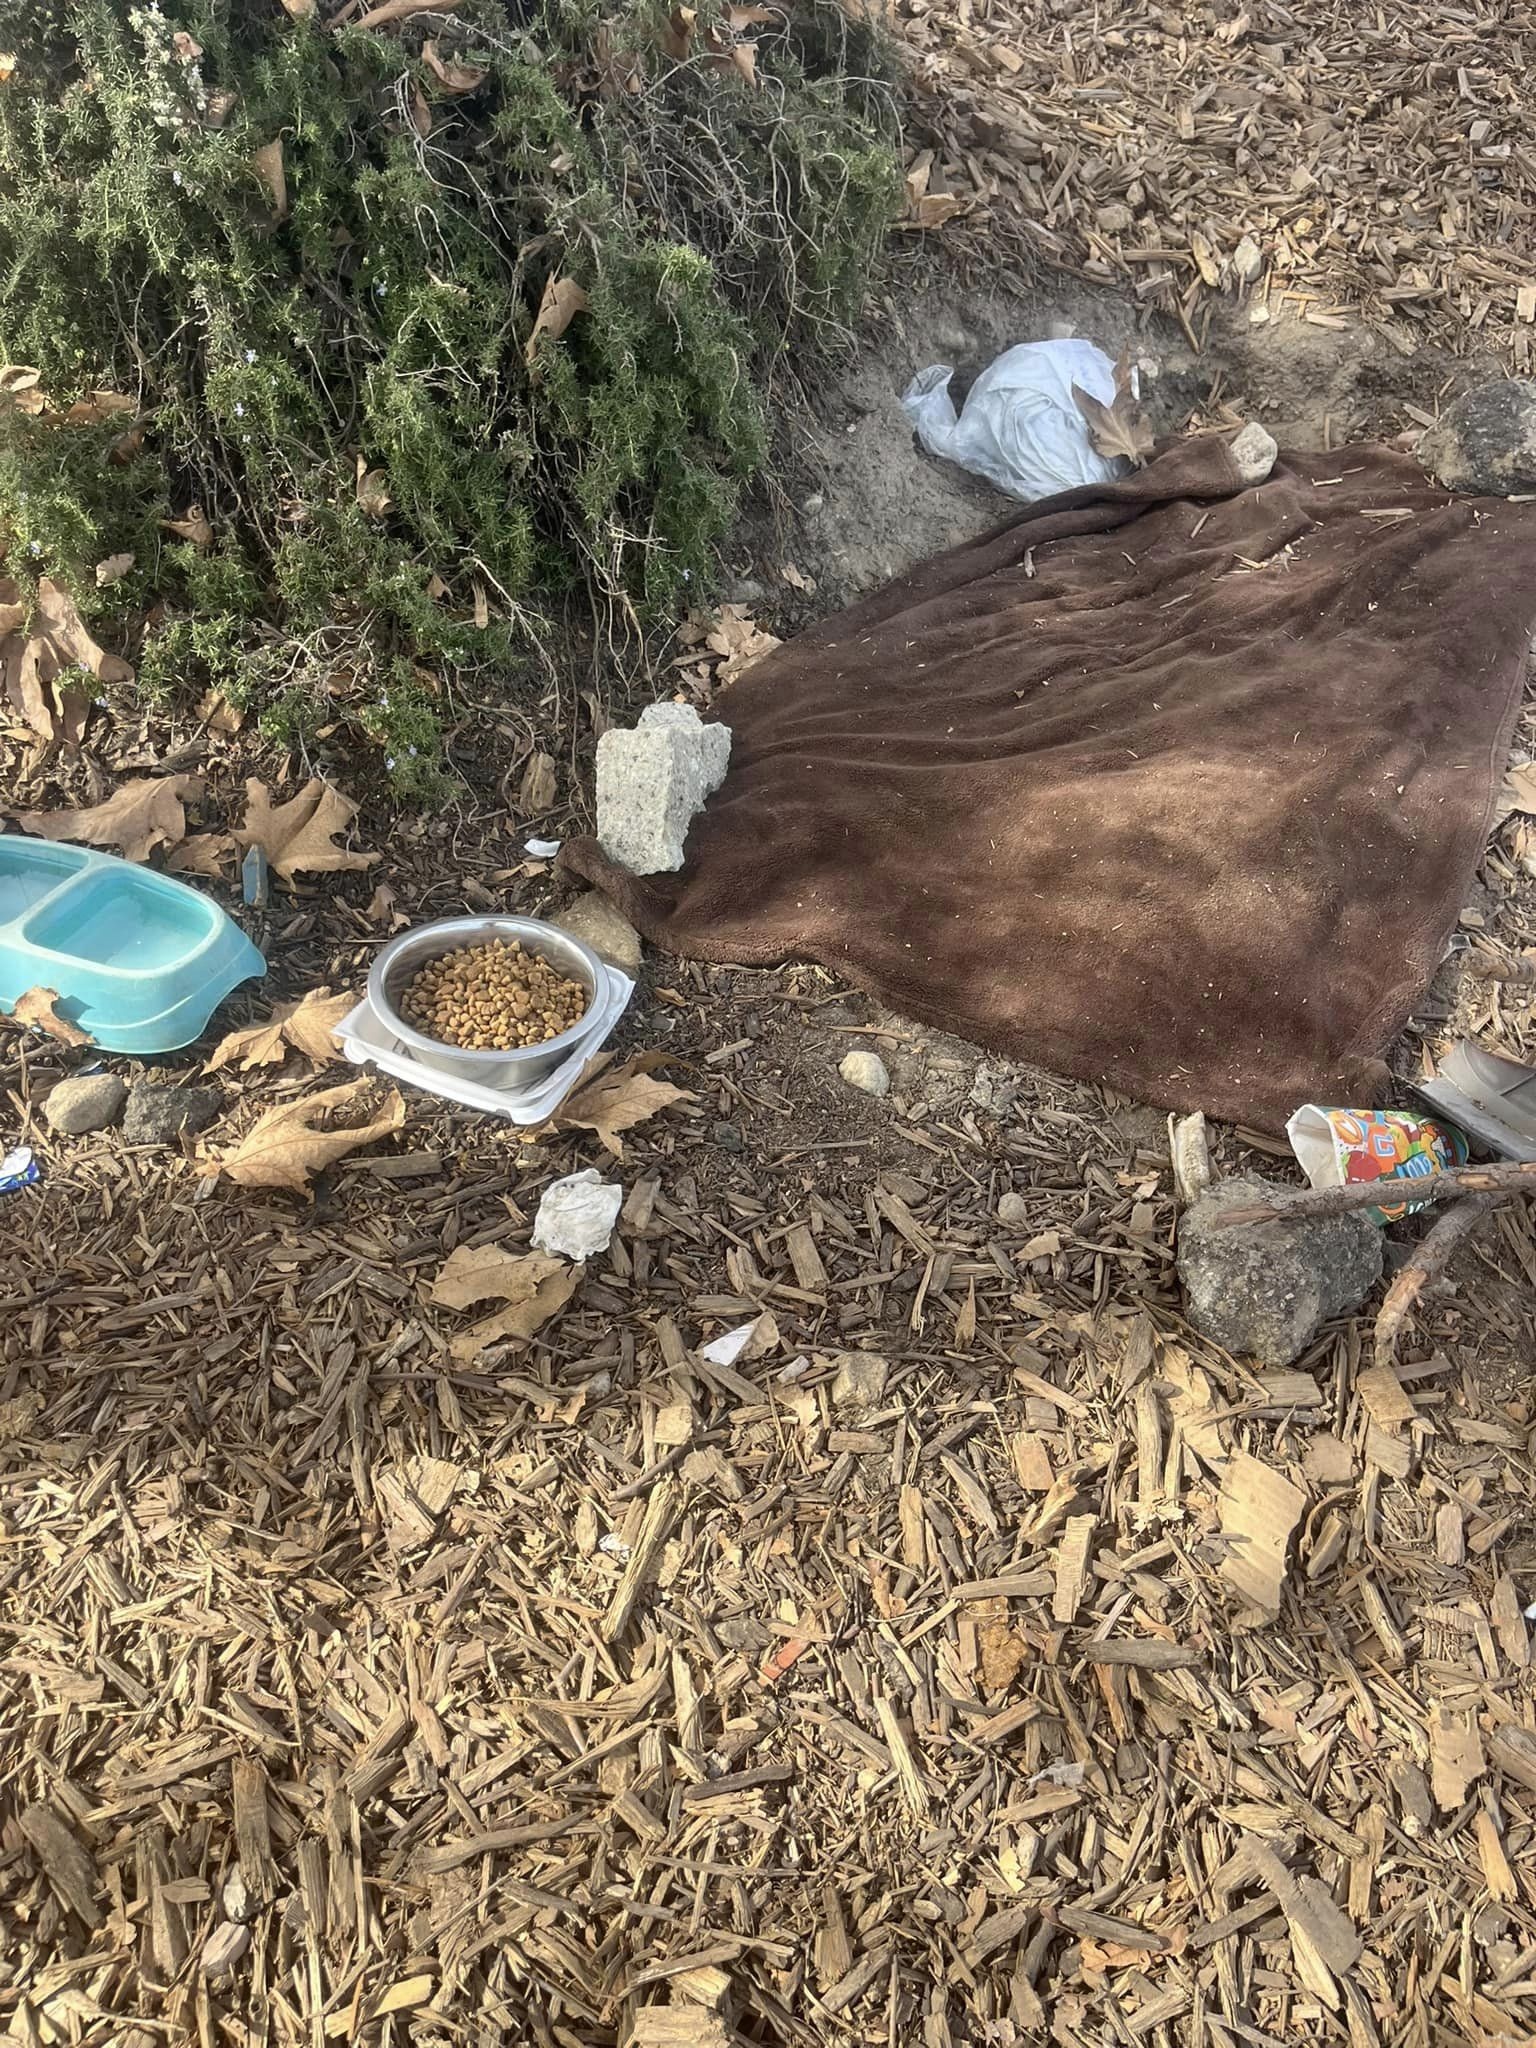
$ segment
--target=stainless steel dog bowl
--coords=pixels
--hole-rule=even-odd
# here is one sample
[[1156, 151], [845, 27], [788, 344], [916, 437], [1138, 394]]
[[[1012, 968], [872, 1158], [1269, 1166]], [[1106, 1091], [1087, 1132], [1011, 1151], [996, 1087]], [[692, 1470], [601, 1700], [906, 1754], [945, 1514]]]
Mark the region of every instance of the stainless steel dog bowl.
[[[419, 1061], [442, 1072], [492, 1087], [532, 1088], [560, 1065], [590, 1028], [589, 1019], [607, 973], [596, 955], [579, 940], [555, 926], [536, 919], [513, 916], [476, 916], [444, 920], [402, 934], [381, 949], [369, 970], [368, 1000], [377, 1018]], [[499, 939], [516, 941], [587, 991], [587, 1012], [574, 1026], [540, 1045], [517, 1049], [477, 1050], [448, 1046], [421, 1033], [404, 1020], [397, 1007], [413, 977], [439, 955]]]

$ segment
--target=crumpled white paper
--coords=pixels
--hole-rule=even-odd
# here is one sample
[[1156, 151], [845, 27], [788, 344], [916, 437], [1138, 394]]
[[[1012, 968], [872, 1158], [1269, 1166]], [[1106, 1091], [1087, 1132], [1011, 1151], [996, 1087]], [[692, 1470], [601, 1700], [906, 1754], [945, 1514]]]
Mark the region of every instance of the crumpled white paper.
[[536, 1214], [531, 1241], [535, 1249], [581, 1262], [607, 1248], [623, 1202], [623, 1188], [617, 1183], [605, 1183], [595, 1167], [557, 1180], [544, 1191]]

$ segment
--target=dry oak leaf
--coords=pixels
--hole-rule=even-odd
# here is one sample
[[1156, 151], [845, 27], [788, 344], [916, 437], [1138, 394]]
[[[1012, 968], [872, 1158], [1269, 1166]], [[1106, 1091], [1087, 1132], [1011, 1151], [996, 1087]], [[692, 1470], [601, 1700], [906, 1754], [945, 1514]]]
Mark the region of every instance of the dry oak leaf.
[[453, 57], [443, 57], [434, 38], [423, 43], [422, 57], [434, 77], [447, 93], [460, 94], [476, 90], [488, 75], [485, 69], [465, 64]]
[[278, 137], [255, 151], [251, 159], [252, 168], [269, 191], [276, 217], [280, 220], [287, 216], [288, 202], [282, 138]]
[[115, 848], [126, 860], [143, 862], [161, 845], [175, 845], [186, 837], [184, 802], [202, 795], [203, 779], [189, 774], [126, 781], [104, 803], [82, 810], [15, 813], [18, 823], [27, 831], [49, 840]]
[[397, 1089], [387, 1091], [377, 1115], [363, 1125], [317, 1129], [314, 1123], [323, 1113], [349, 1104], [377, 1085], [367, 1077], [285, 1102], [264, 1113], [241, 1141], [221, 1156], [204, 1157], [198, 1169], [203, 1176], [224, 1175], [242, 1186], [288, 1188], [310, 1195], [310, 1176], [360, 1148], [392, 1134], [405, 1122], [406, 1106]]
[[541, 750], [535, 750], [526, 763], [520, 782], [517, 802], [519, 812], [525, 817], [541, 815], [554, 807], [557, 794], [557, 765], [552, 756]]
[[81, 1047], [95, 1043], [90, 1035], [57, 1013], [58, 991], [39, 986], [27, 990], [17, 998], [9, 1014], [9, 1022], [38, 1029], [66, 1046]]
[[171, 851], [164, 862], [167, 872], [178, 874], [194, 874], [216, 879], [223, 877], [226, 863], [235, 850], [235, 841], [229, 833], [210, 832], [190, 835]]
[[22, 621], [17, 616], [19, 593], [13, 583], [0, 584], [0, 666], [3, 671], [5, 693], [14, 707], [42, 737], [79, 744], [89, 711], [89, 700], [84, 688], [63, 679], [74, 669], [86, 670], [109, 685], [133, 680], [131, 665], [104, 651], [88, 632], [73, 600], [63, 588], [46, 577], [39, 581], [29, 637], [22, 639]]
[[125, 552], [107, 558], [96, 565], [95, 580], [98, 588], [107, 588], [118, 582], [134, 568], [136, 559], [132, 552]]
[[1115, 398], [1108, 406], [1073, 383], [1072, 396], [1088, 427], [1091, 445], [1106, 459], [1123, 458], [1140, 468], [1155, 447], [1155, 436], [1134, 389], [1134, 379], [1128, 350], [1123, 350], [1114, 367]]
[[458, 1360], [470, 1359], [493, 1343], [508, 1341], [527, 1342], [572, 1297], [581, 1277], [579, 1270], [559, 1258], [537, 1253], [515, 1255], [495, 1246], [459, 1247], [451, 1254], [434, 1280], [430, 1298], [438, 1306], [461, 1308], [489, 1299], [499, 1299], [507, 1305], [451, 1339], [450, 1352]]
[[169, 532], [201, 549], [211, 548], [214, 543], [215, 533], [200, 505], [193, 504], [184, 516], [178, 519], [160, 521], [162, 530]]
[[724, 604], [704, 643], [710, 650], [725, 657], [715, 681], [726, 688], [763, 656], [782, 644], [779, 638], [757, 625], [739, 604]]
[[614, 1158], [623, 1158], [623, 1148], [618, 1133], [641, 1123], [673, 1104], [695, 1102], [694, 1094], [654, 1078], [647, 1069], [658, 1061], [657, 1054], [640, 1054], [612, 1071], [588, 1072], [556, 1111], [553, 1127], [591, 1129]]
[[221, 1041], [205, 1065], [204, 1072], [213, 1072], [238, 1059], [241, 1072], [282, 1061], [291, 1047], [320, 1065], [341, 1057], [334, 1030], [356, 1002], [355, 996], [346, 992], [333, 996], [325, 987], [310, 991], [296, 1001], [277, 1005], [265, 1023], [232, 1031]]
[[586, 310], [590, 301], [584, 290], [571, 279], [551, 277], [546, 283], [534, 325], [525, 348], [525, 362], [533, 369], [540, 342], [547, 336], [553, 340], [562, 336], [577, 313]]
[[298, 872], [328, 872], [366, 869], [380, 857], [374, 853], [352, 852], [334, 845], [332, 840], [350, 827], [359, 806], [319, 778], [313, 776], [294, 799], [274, 807], [269, 789], [257, 779], [247, 780], [247, 810], [243, 825], [234, 835], [242, 851], [259, 843], [274, 874], [290, 883]]
[[356, 459], [356, 475], [355, 488], [356, 502], [365, 515], [372, 518], [382, 518], [388, 513], [394, 503], [388, 484], [387, 474], [382, 470], [369, 468], [364, 457], [360, 453]]

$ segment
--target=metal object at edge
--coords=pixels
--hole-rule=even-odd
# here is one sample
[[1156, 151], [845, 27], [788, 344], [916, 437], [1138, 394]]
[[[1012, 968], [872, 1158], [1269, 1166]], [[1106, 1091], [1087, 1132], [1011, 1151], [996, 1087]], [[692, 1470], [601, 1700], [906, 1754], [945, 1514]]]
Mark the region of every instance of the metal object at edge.
[[[607, 972], [593, 951], [571, 934], [541, 920], [511, 915], [487, 915], [444, 920], [408, 931], [386, 944], [374, 959], [368, 976], [368, 1001], [382, 1024], [423, 1064], [488, 1087], [532, 1088], [565, 1060], [582, 1037]], [[476, 1050], [451, 1047], [425, 1035], [406, 1022], [396, 1006], [413, 977], [435, 957], [498, 939], [515, 940], [586, 990], [588, 1002], [582, 1019], [562, 1033], [540, 1045], [514, 1049]]]

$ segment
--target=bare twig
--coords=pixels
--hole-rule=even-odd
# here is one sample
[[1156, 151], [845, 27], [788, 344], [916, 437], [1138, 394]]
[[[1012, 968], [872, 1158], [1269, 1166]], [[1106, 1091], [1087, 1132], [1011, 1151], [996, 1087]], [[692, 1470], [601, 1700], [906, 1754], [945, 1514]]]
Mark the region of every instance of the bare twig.
[[1213, 1220], [1213, 1228], [1226, 1229], [1275, 1221], [1289, 1221], [1343, 1214], [1354, 1210], [1406, 1202], [1417, 1205], [1471, 1194], [1536, 1195], [1536, 1162], [1499, 1162], [1487, 1165], [1446, 1169], [1416, 1179], [1396, 1178], [1357, 1183], [1335, 1188], [1295, 1190], [1271, 1202], [1235, 1206]]
[[1476, 1227], [1482, 1216], [1504, 1199], [1496, 1194], [1475, 1194], [1458, 1201], [1441, 1215], [1391, 1282], [1375, 1322], [1374, 1349], [1377, 1364], [1392, 1363], [1406, 1318], [1430, 1281], [1443, 1273], [1456, 1249]]

